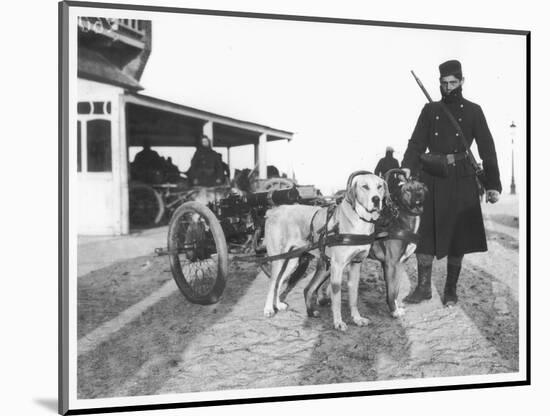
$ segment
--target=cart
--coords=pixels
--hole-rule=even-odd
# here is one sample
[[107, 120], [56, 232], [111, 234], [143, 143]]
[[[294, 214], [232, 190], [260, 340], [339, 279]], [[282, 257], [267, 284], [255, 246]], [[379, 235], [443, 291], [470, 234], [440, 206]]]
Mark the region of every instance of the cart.
[[261, 258], [266, 251], [262, 244], [266, 212], [273, 205], [297, 203], [301, 201], [299, 186], [286, 189], [252, 193], [247, 195], [233, 194], [206, 204], [196, 201], [188, 201], [181, 204], [174, 212], [169, 223], [167, 237], [167, 248], [156, 248], [156, 255], [168, 255], [172, 274], [181, 292], [190, 302], [205, 305], [215, 303], [220, 299], [225, 287], [229, 265], [229, 256], [250, 255], [254, 258]]

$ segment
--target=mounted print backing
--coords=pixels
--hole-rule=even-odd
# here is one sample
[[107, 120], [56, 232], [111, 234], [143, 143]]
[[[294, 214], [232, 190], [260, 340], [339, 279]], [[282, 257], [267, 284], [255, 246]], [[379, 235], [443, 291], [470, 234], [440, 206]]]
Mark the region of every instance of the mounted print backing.
[[62, 241], [60, 291], [60, 414], [70, 414], [319, 398], [529, 384], [529, 32], [486, 28], [438, 26], [335, 18], [73, 2], [60, 2], [60, 128]]

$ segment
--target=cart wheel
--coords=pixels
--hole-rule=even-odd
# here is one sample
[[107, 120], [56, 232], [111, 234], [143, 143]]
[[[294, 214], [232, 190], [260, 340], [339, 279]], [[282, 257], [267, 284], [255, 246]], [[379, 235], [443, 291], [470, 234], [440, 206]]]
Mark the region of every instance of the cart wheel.
[[217, 219], [210, 209], [199, 202], [189, 201], [178, 207], [170, 220], [168, 231], [168, 249], [172, 274], [181, 292], [190, 302], [205, 305], [216, 303], [224, 290], [228, 271], [228, 254], [227, 245], [223, 231]]
[[134, 226], [150, 226], [159, 224], [163, 217], [165, 212], [165, 206], [161, 196], [157, 191], [147, 184], [146, 183], [130, 183], [129, 196], [130, 224]]

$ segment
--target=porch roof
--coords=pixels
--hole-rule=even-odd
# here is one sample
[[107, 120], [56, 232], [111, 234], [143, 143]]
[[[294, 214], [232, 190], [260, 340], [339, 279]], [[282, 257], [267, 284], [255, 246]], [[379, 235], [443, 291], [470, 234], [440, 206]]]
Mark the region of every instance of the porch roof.
[[148, 140], [151, 146], [174, 146], [195, 147], [202, 134], [204, 124], [212, 121], [213, 141], [215, 147], [231, 147], [254, 144], [258, 144], [260, 134], [266, 134], [267, 141], [284, 140], [291, 140], [293, 136], [291, 132], [206, 111], [137, 93], [126, 93], [123, 98], [126, 104], [127, 134], [129, 146], [142, 146], [144, 141]]

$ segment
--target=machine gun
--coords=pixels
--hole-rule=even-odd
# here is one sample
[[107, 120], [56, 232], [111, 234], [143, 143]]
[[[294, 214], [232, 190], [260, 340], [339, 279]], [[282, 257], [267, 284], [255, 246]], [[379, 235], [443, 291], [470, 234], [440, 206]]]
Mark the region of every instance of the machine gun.
[[216, 216], [221, 226], [228, 241], [238, 245], [245, 244], [249, 240], [248, 236], [254, 235], [256, 240], [263, 238], [263, 229], [266, 211], [273, 206], [297, 203], [300, 199], [300, 195], [297, 189], [294, 187], [289, 189], [277, 190], [273, 190], [265, 192], [256, 192], [243, 195], [234, 194], [209, 204], [209, 208]]

